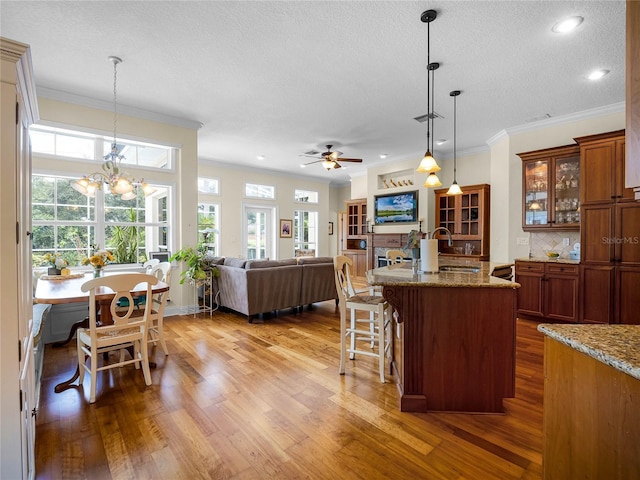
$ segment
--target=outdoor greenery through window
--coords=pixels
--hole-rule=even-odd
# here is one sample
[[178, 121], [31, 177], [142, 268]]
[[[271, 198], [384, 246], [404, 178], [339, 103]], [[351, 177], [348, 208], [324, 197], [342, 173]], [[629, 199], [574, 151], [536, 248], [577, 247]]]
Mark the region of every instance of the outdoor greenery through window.
[[169, 249], [169, 200], [171, 196], [171, 187], [152, 185], [158, 190], [147, 198], [140, 190], [134, 200], [123, 200], [118, 196], [103, 190], [97, 192], [95, 198], [86, 197], [70, 187], [73, 178], [33, 174], [32, 179], [32, 223], [33, 237], [32, 250], [34, 266], [44, 265], [44, 258], [47, 253], [58, 253], [73, 266], [80, 265], [83, 259], [91, 253], [95, 245], [113, 252], [116, 263], [137, 263], [145, 261], [147, 252]]
[[294, 213], [293, 229], [294, 245], [294, 252], [296, 256], [301, 255], [311, 255], [315, 256], [317, 250], [318, 236], [318, 230], [317, 226], [318, 220], [318, 212], [301, 210], [296, 210]]
[[204, 251], [210, 251], [214, 256], [218, 256], [219, 232], [217, 228], [218, 209], [218, 205], [214, 204], [198, 203], [198, 244], [201, 245]]

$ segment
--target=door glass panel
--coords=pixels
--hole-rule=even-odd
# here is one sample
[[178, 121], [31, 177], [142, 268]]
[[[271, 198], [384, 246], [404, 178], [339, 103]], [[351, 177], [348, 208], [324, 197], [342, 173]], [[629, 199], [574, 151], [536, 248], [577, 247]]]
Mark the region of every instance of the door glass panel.
[[267, 208], [251, 207], [246, 207], [245, 211], [246, 227], [245, 231], [246, 233], [246, 257], [248, 260], [259, 259], [267, 259], [271, 250], [271, 209]]
[[537, 162], [530, 162], [525, 164], [525, 225], [543, 225], [548, 223], [548, 161], [539, 161]]

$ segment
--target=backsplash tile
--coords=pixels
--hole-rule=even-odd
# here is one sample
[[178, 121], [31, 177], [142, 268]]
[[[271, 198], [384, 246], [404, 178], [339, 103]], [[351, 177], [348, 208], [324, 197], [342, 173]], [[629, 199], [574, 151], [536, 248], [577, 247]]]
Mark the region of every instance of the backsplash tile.
[[[535, 258], [546, 257], [547, 252], [551, 250], [560, 254], [560, 258], [568, 259], [570, 251], [574, 249], [574, 244], [580, 242], [580, 231], [566, 231], [564, 232], [531, 232], [529, 243], [530, 249], [530, 257]], [[569, 245], [564, 247], [563, 242], [563, 238], [569, 238]]]

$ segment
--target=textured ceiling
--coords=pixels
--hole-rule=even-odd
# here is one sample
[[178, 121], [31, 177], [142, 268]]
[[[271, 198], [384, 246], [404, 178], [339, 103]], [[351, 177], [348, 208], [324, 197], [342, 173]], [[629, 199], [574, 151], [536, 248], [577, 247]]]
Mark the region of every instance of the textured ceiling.
[[[112, 66], [107, 57], [115, 54], [125, 61], [118, 69], [118, 101], [121, 105], [203, 123], [198, 136], [199, 158], [263, 168], [343, 182], [372, 165], [415, 156], [418, 161], [426, 146], [426, 126], [412, 119], [426, 112], [426, 25], [420, 21], [420, 13], [429, 8], [437, 10], [438, 17], [431, 25], [431, 61], [441, 62], [435, 74], [435, 111], [445, 118], [435, 120], [434, 138], [450, 140], [434, 150], [444, 158], [451, 158], [453, 102], [448, 92], [459, 88], [463, 93], [458, 99], [457, 152], [486, 147], [486, 141], [504, 129], [520, 126], [546, 115], [556, 117], [624, 102], [625, 1], [452, 1], [430, 2], [396, 1], [226, 1], [138, 1], [38, 2], [1, 0], [1, 35], [31, 45], [37, 87], [110, 102], [112, 91]], [[327, 143], [335, 144], [346, 157], [364, 158], [364, 164], [345, 164], [348, 168], [327, 172], [318, 164], [300, 170], [301, 154], [312, 149], [320, 150]], [[572, 14], [585, 17], [577, 31], [563, 36], [550, 31], [556, 21]], [[593, 68], [606, 68], [612, 72], [597, 83], [585, 79]]]

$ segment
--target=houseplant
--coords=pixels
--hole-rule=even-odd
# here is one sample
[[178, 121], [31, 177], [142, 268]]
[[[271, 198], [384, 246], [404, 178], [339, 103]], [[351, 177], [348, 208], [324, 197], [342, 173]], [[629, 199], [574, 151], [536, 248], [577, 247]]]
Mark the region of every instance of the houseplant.
[[192, 247], [184, 247], [172, 255], [170, 259], [172, 262], [174, 260], [186, 263], [186, 269], [181, 272], [180, 277], [180, 284], [186, 283], [193, 285], [199, 285], [208, 283], [210, 271], [212, 277], [219, 277], [219, 272], [216, 266], [211, 264], [209, 258], [203, 251]]

